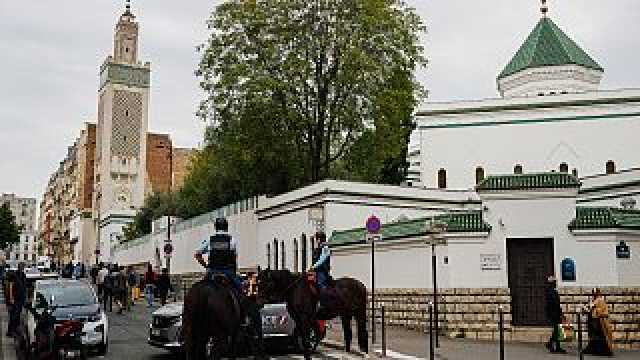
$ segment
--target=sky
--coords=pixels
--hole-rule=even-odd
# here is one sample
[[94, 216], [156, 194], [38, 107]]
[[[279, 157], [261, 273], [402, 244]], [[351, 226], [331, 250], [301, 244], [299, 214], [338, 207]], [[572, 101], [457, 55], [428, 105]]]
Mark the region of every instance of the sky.
[[[100, 65], [112, 51], [114, 26], [124, 7], [124, 0], [61, 0], [53, 1], [31, 0], [0, 0], [0, 154], [0, 193], [15, 193], [21, 196], [41, 198], [48, 179], [79, 134], [84, 121], [96, 121], [98, 74]], [[468, 100], [497, 97], [495, 78], [517, 50], [540, 18], [540, 0], [407, 0], [419, 13], [428, 29], [422, 40], [430, 64], [416, 73], [417, 78], [429, 91], [428, 101]], [[133, 11], [140, 23], [140, 60], [152, 62], [152, 82], [149, 119], [149, 131], [171, 134], [175, 146], [197, 147], [205, 125], [193, 114], [202, 95], [193, 74], [198, 61], [195, 46], [203, 42], [207, 35], [205, 20], [219, 0], [155, 0], [151, 1], [133, 0]], [[601, 88], [609, 89], [640, 87], [640, 21], [640, 0], [549, 0], [550, 17], [606, 70]]]

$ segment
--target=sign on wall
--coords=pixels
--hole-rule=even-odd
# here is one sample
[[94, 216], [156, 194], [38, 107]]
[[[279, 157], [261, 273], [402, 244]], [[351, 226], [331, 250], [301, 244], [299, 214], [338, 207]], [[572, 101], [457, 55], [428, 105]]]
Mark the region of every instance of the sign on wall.
[[481, 270], [500, 270], [502, 267], [502, 262], [501, 255], [499, 254], [480, 254], [480, 258]]
[[630, 259], [630, 249], [628, 245], [623, 241], [619, 241], [621, 242], [616, 246], [616, 258], [621, 259]]
[[574, 260], [570, 258], [566, 258], [561, 261], [561, 275], [562, 281], [576, 281], [576, 265]]

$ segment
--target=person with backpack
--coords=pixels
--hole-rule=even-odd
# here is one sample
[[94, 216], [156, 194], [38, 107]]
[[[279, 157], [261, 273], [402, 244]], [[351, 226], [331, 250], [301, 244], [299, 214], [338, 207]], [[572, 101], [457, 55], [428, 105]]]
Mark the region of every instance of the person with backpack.
[[114, 278], [113, 274], [109, 269], [109, 265], [107, 264], [104, 272], [103, 289], [103, 307], [105, 311], [112, 312], [113, 298]]
[[132, 266], [129, 266], [127, 272], [127, 290], [128, 288], [127, 295], [127, 310], [130, 310], [131, 306], [135, 304], [135, 300], [137, 299], [136, 294], [138, 287], [138, 278], [137, 274]]
[[115, 299], [116, 304], [118, 308], [117, 313], [121, 315], [123, 311], [127, 306], [127, 280], [125, 272], [124, 267], [120, 266], [115, 266], [115, 270], [116, 270], [113, 274], [114, 278], [113, 285], [113, 295]]

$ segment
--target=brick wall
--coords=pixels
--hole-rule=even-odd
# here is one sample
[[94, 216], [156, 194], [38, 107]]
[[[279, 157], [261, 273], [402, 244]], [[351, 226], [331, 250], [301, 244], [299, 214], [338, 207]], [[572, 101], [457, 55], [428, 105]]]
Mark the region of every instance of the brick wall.
[[[511, 309], [509, 289], [498, 288], [492, 289], [482, 289], [443, 289], [439, 295], [438, 317], [441, 331], [445, 336], [487, 340], [495, 340], [499, 338], [498, 320], [499, 316], [498, 311], [499, 306], [503, 307], [504, 315], [505, 341], [540, 342], [547, 341], [551, 329], [542, 327], [516, 327], [511, 325]], [[432, 299], [432, 293], [423, 289], [388, 289], [376, 291], [376, 301], [377, 321], [380, 321], [380, 308], [384, 303], [386, 321], [389, 325], [424, 331], [428, 329], [428, 304]], [[640, 288], [612, 288], [602, 288], [609, 307], [611, 323], [614, 328], [614, 338], [617, 348], [630, 349], [640, 349]], [[559, 290], [561, 297], [563, 311], [575, 325], [577, 311], [588, 302], [591, 288], [564, 288]], [[584, 334], [583, 338], [587, 340], [586, 327], [583, 323]]]
[[150, 193], [163, 192], [168, 192], [171, 179], [170, 168], [170, 153], [172, 145], [169, 135], [148, 133], [147, 136], [146, 165], [148, 177], [151, 186]]

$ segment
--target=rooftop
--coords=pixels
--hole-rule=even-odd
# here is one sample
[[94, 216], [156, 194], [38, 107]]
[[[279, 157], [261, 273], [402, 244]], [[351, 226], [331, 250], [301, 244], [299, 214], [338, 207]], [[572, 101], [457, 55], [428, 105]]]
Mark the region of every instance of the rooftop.
[[558, 27], [549, 17], [543, 17], [508, 64], [498, 76], [499, 79], [503, 78], [529, 68], [533, 68], [551, 66], [572, 65], [578, 65], [598, 71], [604, 71], [602, 67], [596, 62]]
[[577, 178], [571, 174], [560, 172], [550, 172], [548, 173], [516, 174], [502, 175], [495, 175], [489, 176], [476, 186], [476, 191], [514, 190], [552, 189], [565, 188], [578, 188], [582, 185]]
[[608, 207], [576, 207], [576, 217], [569, 225], [569, 229], [574, 230], [609, 229], [619, 229], [640, 230], [640, 210], [623, 209]]

